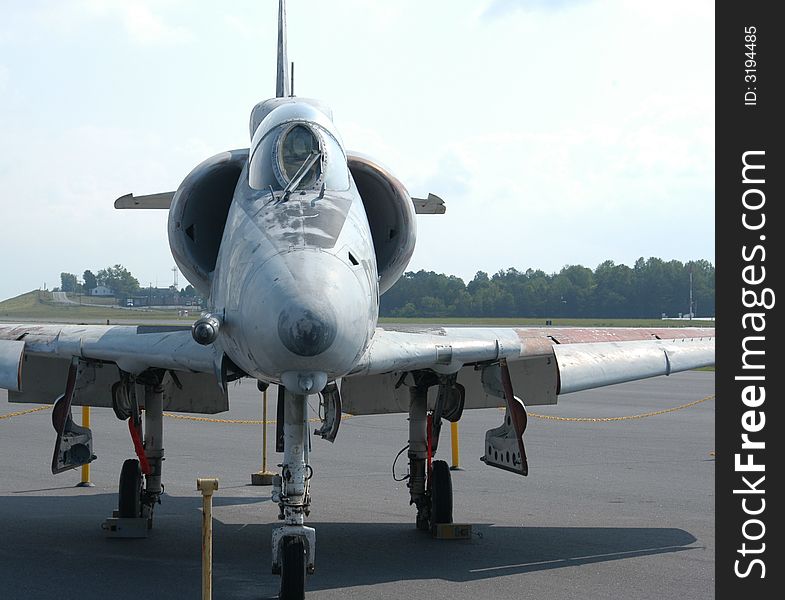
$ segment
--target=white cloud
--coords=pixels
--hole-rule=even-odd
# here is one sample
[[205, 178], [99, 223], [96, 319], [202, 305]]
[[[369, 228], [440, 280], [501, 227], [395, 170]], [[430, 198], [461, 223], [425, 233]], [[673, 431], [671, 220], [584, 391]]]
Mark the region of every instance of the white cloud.
[[544, 12], [555, 12], [565, 10], [579, 4], [583, 4], [592, 0], [491, 0], [481, 14], [481, 18], [490, 19], [495, 19], [504, 18], [516, 13], [539, 11]]
[[152, 4], [147, 4], [137, 1], [131, 2], [110, 2], [106, 5], [111, 7], [110, 12], [115, 18], [119, 19], [131, 39], [139, 44], [174, 44], [189, 41], [193, 38], [188, 30], [181, 26], [170, 25], [158, 14], [153, 10]]
[[50, 2], [34, 5], [29, 11], [19, 10], [14, 14], [16, 32], [8, 32], [9, 36], [29, 35], [40, 36], [42, 27], [49, 32], [56, 32], [63, 36], [72, 37], [81, 32], [96, 27], [103, 27], [107, 21], [118, 24], [132, 43], [143, 45], [171, 45], [189, 41], [193, 38], [191, 32], [181, 25], [173, 25], [162, 14], [172, 7], [177, 8], [179, 3], [168, 0], [136, 0], [132, 2], [109, 0], [73, 0], [69, 2]]

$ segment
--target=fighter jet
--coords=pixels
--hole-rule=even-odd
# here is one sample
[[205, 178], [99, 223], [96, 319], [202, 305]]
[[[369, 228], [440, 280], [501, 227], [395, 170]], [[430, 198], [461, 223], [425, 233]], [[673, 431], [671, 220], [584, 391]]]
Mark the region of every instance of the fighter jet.
[[397, 330], [378, 327], [379, 299], [403, 275], [415, 247], [417, 213], [444, 213], [440, 197], [412, 198], [400, 180], [374, 159], [346, 150], [328, 107], [318, 100], [293, 96], [287, 58], [285, 3], [279, 0], [276, 96], [258, 103], [250, 112], [250, 147], [217, 153], [194, 168], [174, 192], [118, 198], [117, 209], [167, 209], [169, 246], [180, 270], [206, 300], [209, 308], [190, 327], [0, 324], [0, 382], [13, 402], [52, 403], [56, 439], [51, 471], [58, 473], [93, 461], [91, 430], [73, 423], [72, 405], [108, 406], [127, 424], [138, 455], [122, 465], [118, 498], [118, 520], [151, 520], [162, 493], [163, 409], [214, 414], [228, 409], [227, 383], [242, 377], [255, 379], [261, 389], [278, 384], [277, 450], [283, 453], [281, 472], [274, 480], [272, 495], [283, 522], [272, 534], [272, 571], [281, 575], [281, 598], [303, 598], [307, 575], [315, 569], [316, 532], [305, 524], [318, 480], [309, 464], [308, 399], [317, 396], [323, 425], [315, 433], [329, 442], [336, 441], [342, 414], [404, 413], [409, 420], [407, 486], [417, 528], [425, 530], [452, 521], [452, 484], [446, 462], [431, 460], [443, 421], [458, 422], [465, 409], [504, 406], [502, 424], [486, 432], [481, 460], [514, 476], [529, 474], [523, 435], [527, 425], [526, 405], [555, 404], [559, 395], [714, 364], [714, 329], [444, 328]]

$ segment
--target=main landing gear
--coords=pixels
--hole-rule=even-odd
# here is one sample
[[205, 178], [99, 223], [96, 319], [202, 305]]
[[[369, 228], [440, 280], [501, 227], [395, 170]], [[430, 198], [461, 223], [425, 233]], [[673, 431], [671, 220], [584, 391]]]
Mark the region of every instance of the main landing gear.
[[[453, 500], [451, 474], [448, 464], [441, 460], [432, 461], [432, 457], [437, 448], [442, 417], [452, 421], [457, 421], [462, 413], [464, 401], [464, 389], [451, 377], [439, 377], [430, 373], [413, 373], [414, 380], [410, 388], [409, 427], [409, 443], [408, 447], [409, 469], [408, 485], [410, 493], [410, 504], [414, 504], [417, 510], [416, 525], [417, 529], [431, 531], [439, 524], [448, 524], [453, 522]], [[434, 385], [440, 385], [434, 412], [429, 414], [427, 408], [428, 388]]]
[[136, 382], [126, 374], [113, 388], [113, 407], [118, 418], [127, 421], [137, 458], [124, 461], [119, 480], [118, 508], [111, 517], [104, 522], [103, 527], [110, 537], [146, 537], [148, 530], [152, 528], [154, 506], [160, 503], [160, 497], [164, 490], [161, 479], [164, 456], [163, 441], [163, 388], [158, 377], [142, 382], [144, 386], [144, 427], [142, 427], [142, 416], [136, 395]]

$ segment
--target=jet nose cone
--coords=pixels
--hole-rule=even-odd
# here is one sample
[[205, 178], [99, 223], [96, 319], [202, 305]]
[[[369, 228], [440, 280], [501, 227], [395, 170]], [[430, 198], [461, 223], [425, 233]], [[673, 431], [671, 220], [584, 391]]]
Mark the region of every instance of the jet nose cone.
[[[352, 369], [367, 346], [375, 324], [375, 299], [366, 274], [335, 255], [321, 250], [295, 248], [277, 254], [253, 269], [236, 298], [238, 309], [228, 309], [218, 341], [231, 349], [235, 362], [246, 372], [258, 378], [270, 380], [282, 379], [284, 372], [293, 374], [289, 382], [303, 390], [309, 387], [300, 376], [310, 373], [325, 373], [330, 380], [342, 376]], [[312, 389], [319, 388], [319, 382], [314, 380]]]
[[337, 326], [337, 320], [334, 309], [325, 302], [314, 302], [307, 306], [293, 306], [284, 308], [279, 315], [277, 327], [279, 337], [283, 345], [290, 351], [298, 356], [311, 357], [321, 354], [331, 347], [336, 338]]

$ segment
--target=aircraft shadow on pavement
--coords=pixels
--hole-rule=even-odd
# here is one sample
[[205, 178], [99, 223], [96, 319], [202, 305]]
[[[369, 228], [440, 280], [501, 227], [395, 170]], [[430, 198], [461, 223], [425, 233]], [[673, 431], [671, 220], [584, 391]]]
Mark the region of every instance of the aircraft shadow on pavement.
[[[547, 527], [475, 525], [472, 540], [437, 540], [414, 528], [413, 523], [340, 523], [309, 521], [317, 530], [317, 572], [307, 580], [309, 590], [342, 588], [403, 580], [434, 579], [463, 582], [572, 566], [698, 549], [695, 537], [682, 529], [647, 527]], [[43, 579], [63, 585], [76, 584], [97, 593], [110, 584], [115, 598], [126, 577], [135, 598], [146, 590], [160, 597], [197, 596], [200, 586], [201, 497], [195, 492], [193, 498], [166, 496], [156, 511], [156, 525], [147, 540], [107, 540], [99, 526], [116, 504], [115, 494], [93, 494], [85, 496], [56, 496], [0, 495], [0, 518], [5, 530], [0, 543], [0, 562], [12, 573], [23, 573], [28, 583], [26, 598], [47, 597], [42, 591], [36, 596], [36, 581]], [[214, 524], [214, 583], [217, 597], [270, 597], [275, 595], [279, 579], [269, 572], [271, 528], [278, 526], [275, 507], [255, 498], [217, 497]], [[238, 505], [256, 505], [236, 510]]]

